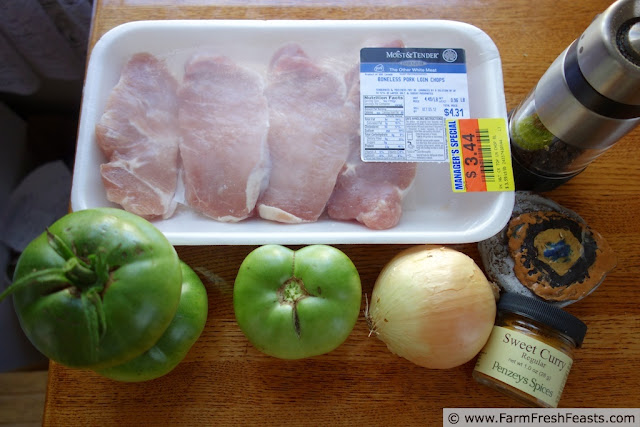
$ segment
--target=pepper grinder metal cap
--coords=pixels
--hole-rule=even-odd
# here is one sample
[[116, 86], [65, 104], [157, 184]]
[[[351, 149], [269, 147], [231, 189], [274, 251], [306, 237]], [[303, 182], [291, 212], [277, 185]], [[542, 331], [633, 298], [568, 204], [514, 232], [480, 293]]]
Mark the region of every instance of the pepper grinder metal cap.
[[549, 190], [567, 181], [582, 171], [594, 160], [640, 123], [640, 0], [618, 0], [597, 17], [578, 39], [573, 42], [552, 64], [529, 95], [510, 116], [510, 132], [517, 189], [525, 190]]

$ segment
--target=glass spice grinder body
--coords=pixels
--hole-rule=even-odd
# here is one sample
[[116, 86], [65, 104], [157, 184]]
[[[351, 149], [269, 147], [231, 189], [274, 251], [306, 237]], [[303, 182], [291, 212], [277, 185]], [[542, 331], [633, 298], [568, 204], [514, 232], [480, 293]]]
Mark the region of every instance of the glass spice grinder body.
[[514, 111], [509, 115], [509, 131], [516, 189], [521, 190], [544, 191], [550, 190], [566, 182], [581, 172], [594, 160], [640, 123], [640, 0], [618, 0], [597, 17], [578, 39], [573, 42], [552, 64], [535, 87]]

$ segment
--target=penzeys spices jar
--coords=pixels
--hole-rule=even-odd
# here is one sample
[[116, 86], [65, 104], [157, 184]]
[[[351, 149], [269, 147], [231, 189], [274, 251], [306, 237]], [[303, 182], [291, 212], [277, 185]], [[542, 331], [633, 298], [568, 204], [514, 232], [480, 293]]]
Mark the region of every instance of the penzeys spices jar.
[[553, 408], [557, 407], [572, 364], [574, 350], [582, 344], [587, 328], [585, 324], [573, 315], [541, 300], [514, 293], [505, 293], [498, 303], [496, 322], [489, 339], [480, 353], [473, 372], [474, 379], [480, 383], [502, 392], [529, 406], [546, 407]]

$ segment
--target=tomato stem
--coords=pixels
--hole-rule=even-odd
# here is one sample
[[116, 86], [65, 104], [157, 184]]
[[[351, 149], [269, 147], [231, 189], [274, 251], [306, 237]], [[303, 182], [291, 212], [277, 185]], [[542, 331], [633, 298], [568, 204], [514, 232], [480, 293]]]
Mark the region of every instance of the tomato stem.
[[69, 246], [60, 238], [60, 237], [53, 233], [47, 228], [46, 230], [47, 240], [49, 244], [54, 250], [59, 255], [64, 259], [67, 260], [76, 256]]
[[282, 302], [284, 303], [293, 304], [306, 297], [310, 295], [309, 294], [304, 285], [303, 281], [294, 276], [285, 281], [278, 293]]
[[48, 243], [56, 253], [66, 261], [67, 277], [79, 288], [85, 288], [94, 286], [97, 284], [103, 287], [106, 280], [103, 273], [104, 267], [102, 258], [91, 255], [89, 258], [90, 264], [84, 261], [76, 255], [72, 249], [58, 236], [47, 229], [46, 231]]
[[0, 295], [0, 301], [12, 294], [25, 288], [33, 286], [37, 286], [42, 294], [48, 293], [52, 289], [59, 289], [61, 284], [65, 284], [69, 287], [73, 286], [80, 287], [79, 284], [95, 284], [97, 276], [95, 272], [89, 268], [84, 267], [80, 261], [75, 257], [68, 260], [63, 267], [50, 268], [36, 271], [26, 275], [15, 281], [5, 290]]
[[78, 288], [82, 288], [86, 285], [92, 285], [96, 284], [97, 276], [96, 272], [89, 268], [84, 266], [82, 262], [76, 257], [67, 260], [64, 269], [66, 273], [66, 277]]
[[61, 283], [68, 283], [68, 279], [64, 268], [51, 268], [43, 270], [37, 271], [24, 276], [20, 279], [14, 282], [0, 294], [0, 301], [19, 290], [35, 285], [39, 287], [42, 293], [46, 293], [51, 289], [59, 288]]

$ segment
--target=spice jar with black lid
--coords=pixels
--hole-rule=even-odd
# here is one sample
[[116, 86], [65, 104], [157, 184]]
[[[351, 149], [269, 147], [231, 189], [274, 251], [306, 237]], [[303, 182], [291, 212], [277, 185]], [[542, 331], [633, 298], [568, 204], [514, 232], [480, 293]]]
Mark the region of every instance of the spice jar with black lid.
[[546, 407], [557, 407], [573, 362], [574, 349], [580, 347], [586, 334], [587, 326], [576, 317], [565, 311], [541, 300], [514, 293], [505, 293], [498, 302], [498, 311], [494, 328], [478, 358], [473, 373], [474, 379], [480, 383], [503, 392], [529, 406]]

